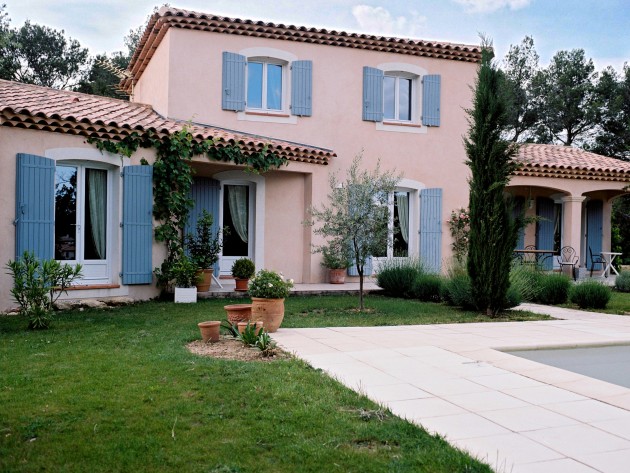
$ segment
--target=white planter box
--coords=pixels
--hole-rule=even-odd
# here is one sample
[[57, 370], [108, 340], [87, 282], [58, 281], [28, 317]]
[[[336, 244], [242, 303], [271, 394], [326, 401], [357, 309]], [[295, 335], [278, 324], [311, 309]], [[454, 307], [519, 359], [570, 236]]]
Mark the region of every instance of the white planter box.
[[182, 288], [176, 287], [175, 290], [175, 300], [174, 298], [175, 303], [197, 303], [197, 287], [189, 288]]

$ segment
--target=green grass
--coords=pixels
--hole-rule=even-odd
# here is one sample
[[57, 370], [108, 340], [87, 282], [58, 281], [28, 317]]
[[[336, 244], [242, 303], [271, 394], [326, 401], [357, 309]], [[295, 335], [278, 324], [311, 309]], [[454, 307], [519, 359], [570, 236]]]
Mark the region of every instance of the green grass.
[[630, 293], [624, 293], [613, 290], [611, 298], [605, 309], [581, 309], [575, 304], [569, 303], [561, 305], [564, 307], [595, 312], [622, 315], [630, 315]]
[[[85, 472], [120, 471], [148, 472], [161, 471], [194, 472], [491, 472], [489, 467], [450, 447], [446, 442], [388, 413], [384, 419], [364, 414], [378, 409], [377, 405], [303, 363], [293, 359], [270, 363], [226, 361], [192, 355], [183, 346], [198, 337], [197, 321], [225, 318], [222, 306], [232, 301], [223, 300], [187, 305], [153, 302], [111, 311], [76, 311], [58, 315], [50, 331], [26, 332], [26, 321], [16, 316], [0, 317], [0, 471], [22, 472], [41, 471]], [[471, 316], [450, 314], [454, 311], [440, 306], [370, 297], [367, 304], [376, 310], [367, 316], [345, 310], [354, 306], [356, 298], [294, 298], [288, 299], [286, 326], [318, 326], [333, 322], [339, 324], [418, 323], [422, 320], [462, 321]]]

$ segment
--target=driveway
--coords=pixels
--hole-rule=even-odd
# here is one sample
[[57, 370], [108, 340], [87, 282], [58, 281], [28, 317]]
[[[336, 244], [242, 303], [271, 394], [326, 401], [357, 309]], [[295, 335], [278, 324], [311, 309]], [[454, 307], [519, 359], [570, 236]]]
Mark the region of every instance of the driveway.
[[312, 329], [281, 329], [273, 336], [280, 346], [334, 377], [347, 386], [387, 407], [394, 413], [445, 437], [450, 443], [489, 463], [497, 472], [528, 473], [628, 472], [630, 461], [630, 389], [507, 354], [503, 350], [594, 345], [630, 344], [630, 317], [601, 314], [529, 304], [524, 304], [519, 308], [548, 314], [562, 320], [523, 322], [483, 323], [379, 327], [316, 328]]

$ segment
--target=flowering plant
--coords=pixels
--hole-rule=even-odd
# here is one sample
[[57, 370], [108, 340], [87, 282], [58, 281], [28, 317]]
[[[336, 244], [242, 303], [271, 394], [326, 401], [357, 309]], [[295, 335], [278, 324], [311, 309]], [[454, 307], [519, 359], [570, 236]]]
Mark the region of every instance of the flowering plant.
[[293, 280], [289, 279], [285, 280], [282, 274], [274, 271], [265, 270], [263, 269], [258, 272], [254, 278], [250, 280], [249, 291], [250, 296], [254, 297], [270, 299], [279, 299], [288, 297], [290, 288], [293, 288]]
[[464, 208], [460, 208], [452, 211], [448, 224], [453, 239], [452, 248], [456, 259], [459, 263], [463, 263], [468, 253], [468, 248], [470, 225], [470, 219], [469, 210]]

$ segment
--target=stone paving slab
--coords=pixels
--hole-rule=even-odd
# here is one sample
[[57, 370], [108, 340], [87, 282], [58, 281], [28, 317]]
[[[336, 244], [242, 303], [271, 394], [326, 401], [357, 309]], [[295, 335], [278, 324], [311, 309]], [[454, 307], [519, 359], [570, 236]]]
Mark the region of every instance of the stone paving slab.
[[630, 462], [630, 389], [511, 355], [498, 350], [529, 349], [591, 345], [630, 344], [630, 317], [601, 314], [525, 303], [519, 309], [548, 314], [559, 320], [527, 322], [452, 324], [387, 327], [354, 327], [315, 329], [281, 329], [273, 335], [279, 345], [348, 386], [389, 408], [396, 414], [419, 424], [487, 462], [498, 472], [554, 472], [628, 472]]

